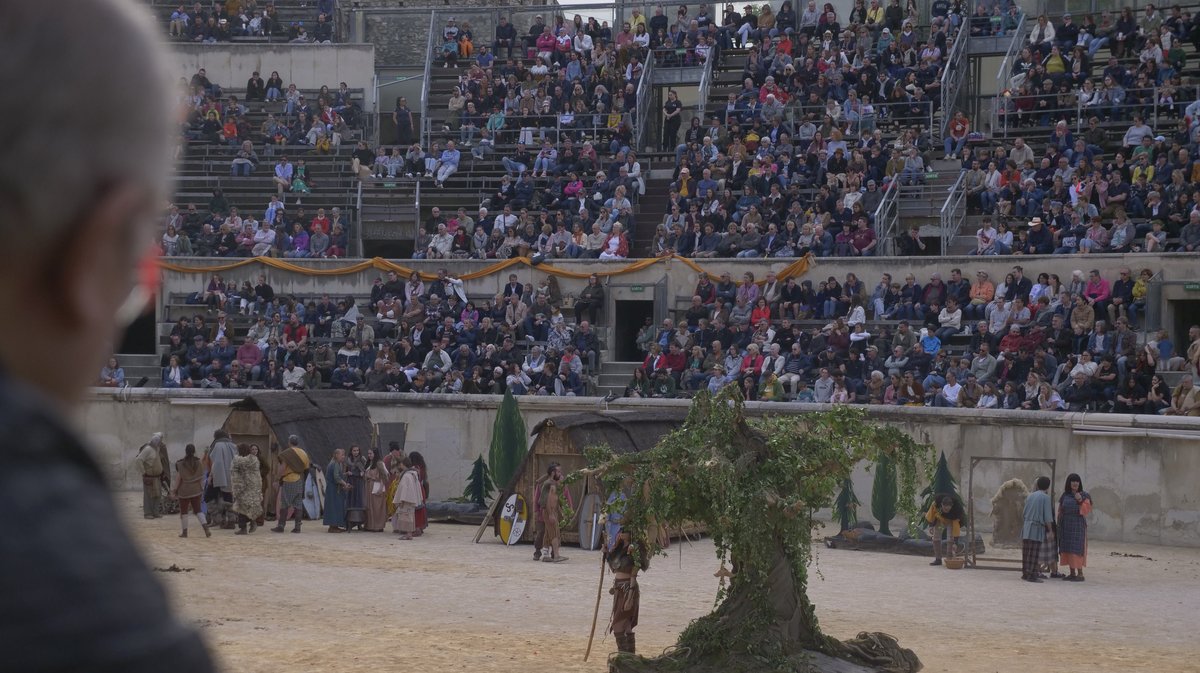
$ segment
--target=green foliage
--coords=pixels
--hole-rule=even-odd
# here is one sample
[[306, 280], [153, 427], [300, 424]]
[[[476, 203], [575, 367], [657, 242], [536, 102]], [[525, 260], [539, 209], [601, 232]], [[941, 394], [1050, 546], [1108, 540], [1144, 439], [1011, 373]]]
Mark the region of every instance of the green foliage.
[[481, 454], [474, 463], [465, 489], [462, 497], [465, 502], [470, 502], [482, 507], [486, 506], [488, 500], [494, 490], [494, 486], [490, 476], [490, 472]]
[[938, 459], [931, 483], [920, 493], [922, 500], [922, 510], [927, 512], [933, 502], [934, 496], [938, 494], [951, 494], [962, 503], [962, 497], [958, 490], [958, 485], [950, 471], [945, 453], [941, 452]]
[[892, 535], [888, 523], [896, 516], [898, 499], [896, 466], [890, 455], [881, 451], [876, 461], [874, 482], [872, 488], [871, 504], [872, 514], [879, 522], [878, 530], [881, 534]]
[[497, 411], [489, 450], [488, 463], [494, 483], [501, 489], [508, 489], [528, 449], [526, 427], [515, 398], [507, 391]]
[[840, 405], [829, 412], [776, 415], [746, 421], [738, 388], [728, 387], [713, 398], [705, 391], [696, 396], [686, 421], [647, 452], [613, 455], [603, 447], [590, 447], [584, 452], [605, 491], [626, 493], [625, 526], [652, 555], [663, 552], [655, 535], [644, 534], [662, 525], [678, 530], [686, 523], [702, 523], [713, 540], [719, 559], [737, 568], [733, 578], [718, 593], [715, 612], [694, 622], [680, 637], [676, 657], [685, 657], [685, 665], [743, 656], [782, 665], [788, 656], [810, 648], [836, 655], [846, 651], [839, 642], [821, 634], [806, 588], [817, 510], [834, 505], [833, 497], [859, 461], [881, 455], [895, 456], [893, 481], [901, 482], [899, 508], [912, 520], [916, 520], [916, 481], [923, 476], [918, 466], [932, 461], [932, 450], [895, 428], [869, 423], [863, 409]]
[[833, 513], [840, 523], [840, 531], [847, 531], [857, 523], [857, 508], [861, 504], [854, 491], [851, 478], [847, 477], [843, 480], [841, 488], [833, 507]]

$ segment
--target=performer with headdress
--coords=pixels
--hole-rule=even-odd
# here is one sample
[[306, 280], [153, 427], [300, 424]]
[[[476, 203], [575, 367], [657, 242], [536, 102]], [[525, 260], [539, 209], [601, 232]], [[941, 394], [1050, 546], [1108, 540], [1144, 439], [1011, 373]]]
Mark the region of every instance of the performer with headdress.
[[619, 652], [634, 654], [636, 650], [634, 630], [638, 623], [640, 603], [640, 590], [636, 578], [640, 571], [648, 569], [648, 557], [643, 541], [623, 526], [624, 494], [616, 493], [608, 497], [609, 513], [606, 520], [604, 554], [609, 567], [613, 573], [614, 581], [609, 593], [614, 597], [609, 629], [614, 635]]

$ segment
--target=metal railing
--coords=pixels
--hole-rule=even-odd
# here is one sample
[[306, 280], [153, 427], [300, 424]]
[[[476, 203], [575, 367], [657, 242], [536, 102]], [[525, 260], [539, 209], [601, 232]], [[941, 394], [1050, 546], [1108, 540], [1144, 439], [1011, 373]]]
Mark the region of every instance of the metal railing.
[[1145, 298], [1145, 313], [1141, 321], [1142, 343], [1150, 340], [1150, 331], [1156, 331], [1162, 328], [1163, 287], [1165, 279], [1161, 268], [1151, 278], [1147, 285], [1147, 292]]
[[999, 125], [999, 106], [1003, 101], [1004, 94], [1009, 88], [1008, 84], [1011, 77], [1011, 71], [1022, 46], [1025, 42], [1027, 25], [1025, 12], [1021, 12], [1017, 21], [1017, 28], [1013, 31], [1011, 41], [1008, 49], [996, 75], [996, 86], [997, 98], [992, 107], [992, 115], [991, 126], [993, 133]]
[[704, 122], [708, 98], [712, 80], [715, 56], [716, 52], [710, 52], [709, 57], [705, 59], [703, 66], [703, 70], [698, 88], [697, 116]]
[[[933, 99], [925, 98], [920, 103], [925, 109], [918, 117], [910, 114], [912, 102], [908, 101], [872, 104], [870, 113], [862, 115], [852, 123], [849, 130], [852, 135], [864, 131], [872, 132], [879, 124], [899, 124], [903, 127], [912, 125], [918, 121], [928, 129], [932, 127], [934, 119], [933, 110]], [[793, 130], [802, 124], [806, 115], [813, 115], [813, 123], [820, 126], [825, 116], [826, 109], [824, 105], [814, 106], [806, 105], [804, 100], [793, 99], [784, 107], [783, 120], [793, 125]], [[846, 121], [844, 105], [841, 105], [837, 125], [839, 126]], [[846, 142], [857, 147], [855, 138], [847, 137]], [[755, 111], [755, 118], [761, 118], [761, 112]]]
[[950, 246], [958, 235], [965, 218], [965, 192], [962, 188], [966, 173], [960, 170], [958, 178], [950, 188], [947, 198], [940, 211], [940, 221], [941, 255], [948, 255]]
[[[1003, 92], [996, 97], [993, 107], [998, 120], [993, 127], [993, 134], [1008, 138], [1011, 118], [1034, 118], [1038, 129], [1048, 128], [1063, 120], [1067, 121], [1068, 126], [1074, 126], [1075, 133], [1082, 133], [1091, 117], [1107, 117], [1115, 122], [1132, 120], [1134, 115], [1141, 115], [1145, 123], [1155, 130], [1159, 129], [1160, 117], [1183, 117], [1185, 107], [1200, 96], [1200, 83], [1170, 88], [1174, 91], [1172, 104], [1162, 104], [1160, 95], [1165, 87], [1156, 86], [1151, 89], [1151, 100], [1146, 102], [1124, 103], [1115, 105], [1103, 103], [1086, 105], [1076, 96], [1072, 107], [1056, 107], [1045, 111], [1031, 110], [1020, 113], [1015, 107], [1015, 101]], [[1043, 116], [1048, 123], [1041, 123]]]
[[362, 215], [363, 209], [363, 184], [360, 179], [357, 184], [356, 195], [356, 204], [354, 221], [355, 227], [356, 254], [360, 257], [364, 257], [363, 232], [363, 219]]
[[1006, 87], [1007, 81], [1011, 75], [1011, 69], [1019, 53], [1025, 42], [1029, 25], [1026, 14], [1021, 12], [1017, 21], [1017, 27], [1012, 31], [1010, 43], [996, 77], [997, 91], [1003, 91]]
[[430, 143], [431, 126], [428, 111], [428, 103], [431, 91], [431, 69], [434, 58], [435, 40], [435, 35], [440, 35], [438, 23], [438, 12], [431, 12], [429, 31], [425, 53], [426, 54], [421, 95], [421, 130], [420, 137], [423, 147], [429, 147]]
[[943, 65], [943, 69], [939, 87], [940, 99], [941, 120], [939, 124], [931, 130], [936, 141], [941, 141], [945, 136], [950, 121], [953, 117], [952, 109], [956, 102], [967, 69], [965, 56], [969, 39], [969, 30], [960, 29], [954, 39], [954, 43]]
[[881, 255], [887, 256], [894, 255], [896, 251], [895, 239], [899, 228], [899, 183], [898, 176], [888, 183], [880, 202], [874, 213], [874, 220], [878, 243], [877, 247]]
[[414, 253], [417, 252], [417, 244], [420, 237], [421, 223], [421, 180], [416, 180], [414, 190], [414, 199], [413, 206], [414, 218], [413, 235]]
[[643, 68], [642, 75], [636, 90], [636, 112], [634, 122], [634, 147], [639, 151], [646, 150], [647, 132], [647, 120], [650, 115], [650, 108], [652, 72], [654, 59], [646, 59]]

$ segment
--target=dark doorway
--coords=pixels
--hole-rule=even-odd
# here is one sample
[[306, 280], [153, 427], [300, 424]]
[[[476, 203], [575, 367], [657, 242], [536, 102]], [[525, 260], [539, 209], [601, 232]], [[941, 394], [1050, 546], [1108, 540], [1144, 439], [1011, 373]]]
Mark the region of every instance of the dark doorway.
[[126, 354], [156, 354], [158, 347], [158, 324], [152, 304], [150, 308], [129, 325], [121, 340], [120, 347], [116, 352]]
[[613, 334], [615, 339], [614, 348], [617, 361], [629, 362], [642, 360], [643, 356], [638, 349], [636, 343], [637, 334], [648, 319], [653, 320], [654, 314], [654, 302], [650, 300], [617, 300], [615, 304], [615, 314]]
[[367, 258], [382, 257], [380, 258], [404, 260], [412, 258], [414, 244], [413, 240], [371, 240], [363, 242], [364, 250], [363, 256]]
[[1188, 337], [1189, 328], [1194, 325], [1200, 325], [1200, 300], [1180, 300], [1171, 302], [1174, 319], [1174, 324], [1170, 326], [1163, 325], [1169, 330], [1169, 335], [1175, 345], [1174, 352], [1178, 355], [1185, 355], [1190, 341]]

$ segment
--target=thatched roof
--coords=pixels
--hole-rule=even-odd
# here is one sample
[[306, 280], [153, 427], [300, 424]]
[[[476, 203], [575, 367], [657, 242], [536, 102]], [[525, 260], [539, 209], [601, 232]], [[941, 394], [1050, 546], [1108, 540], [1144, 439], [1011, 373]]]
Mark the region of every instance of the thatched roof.
[[289, 435], [294, 434], [301, 438], [301, 446], [307, 451], [315, 465], [324, 466], [330, 459], [335, 448], [347, 448], [354, 443], [365, 449], [370, 447], [373, 437], [373, 427], [366, 404], [350, 391], [334, 390], [314, 390], [310, 391], [273, 391], [256, 393], [234, 404], [233, 409], [244, 411], [258, 411], [263, 413], [281, 445], [285, 443]]
[[589, 412], [548, 418], [535, 426], [531, 434], [537, 435], [549, 426], [565, 431], [570, 438], [574, 448], [580, 451], [591, 446], [607, 444], [614, 453], [619, 454], [644, 451], [653, 448], [663, 436], [679, 427], [686, 417], [686, 410], [658, 410], [652, 411], [614, 412], [609, 413]]

